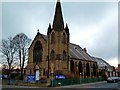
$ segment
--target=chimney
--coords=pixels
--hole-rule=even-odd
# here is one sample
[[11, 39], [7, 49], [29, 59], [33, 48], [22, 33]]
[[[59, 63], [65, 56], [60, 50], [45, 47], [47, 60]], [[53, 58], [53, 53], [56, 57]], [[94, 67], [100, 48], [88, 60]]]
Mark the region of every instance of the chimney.
[[83, 48], [83, 50], [86, 54], [87, 53], [87, 49], [85, 48]]

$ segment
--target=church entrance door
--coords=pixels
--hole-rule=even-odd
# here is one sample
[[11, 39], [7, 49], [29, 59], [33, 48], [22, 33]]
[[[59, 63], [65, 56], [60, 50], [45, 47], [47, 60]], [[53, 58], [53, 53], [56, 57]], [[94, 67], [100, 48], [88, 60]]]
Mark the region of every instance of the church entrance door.
[[36, 80], [39, 80], [40, 76], [40, 74], [39, 70], [36, 70], [35, 74]]

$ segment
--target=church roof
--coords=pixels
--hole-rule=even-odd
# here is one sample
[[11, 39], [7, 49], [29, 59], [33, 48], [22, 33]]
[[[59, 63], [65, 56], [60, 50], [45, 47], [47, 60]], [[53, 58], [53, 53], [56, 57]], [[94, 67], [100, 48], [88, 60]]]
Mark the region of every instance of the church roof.
[[30, 45], [29, 48], [31, 47], [33, 43], [36, 39], [38, 36], [44, 37], [43, 38], [47, 43], [47, 36], [45, 35], [40, 33], [39, 30], [38, 31], [34, 39]]
[[46, 35], [42, 34], [43, 37], [47, 42], [48, 38]]
[[108, 70], [108, 71], [112, 71], [113, 69], [113, 67], [104, 60], [101, 58], [91, 56], [97, 63], [98, 64], [98, 68], [101, 69], [105, 69], [106, 66]]
[[73, 58], [81, 60], [85, 60], [94, 61], [87, 53], [88, 52], [86, 52], [78, 45], [71, 43], [70, 44], [70, 57]]

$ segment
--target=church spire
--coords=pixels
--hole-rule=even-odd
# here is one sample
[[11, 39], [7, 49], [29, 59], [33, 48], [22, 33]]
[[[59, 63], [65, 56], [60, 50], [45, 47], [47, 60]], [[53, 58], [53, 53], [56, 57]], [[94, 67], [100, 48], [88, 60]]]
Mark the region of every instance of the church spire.
[[53, 23], [53, 29], [57, 30], [61, 29], [60, 30], [64, 28], [64, 24], [63, 19], [61, 5], [60, 0], [57, 0], [55, 12]]

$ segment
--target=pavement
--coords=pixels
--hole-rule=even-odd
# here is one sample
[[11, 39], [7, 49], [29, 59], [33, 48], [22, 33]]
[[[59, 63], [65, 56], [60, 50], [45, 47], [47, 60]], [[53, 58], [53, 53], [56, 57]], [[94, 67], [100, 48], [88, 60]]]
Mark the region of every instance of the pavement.
[[54, 88], [60, 89], [58, 88], [62, 89], [60, 88], [65, 89], [63, 88], [67, 89], [71, 89], [75, 90], [73, 89], [78, 90], [120, 90], [120, 86], [119, 85], [120, 81], [119, 83], [108, 83], [105, 81], [102, 81], [98, 82], [90, 83], [80, 84], [74, 85], [60, 86]]
[[78, 84], [72, 85], [60, 86], [55, 87], [57, 88], [61, 88], [74, 87], [78, 87], [82, 86], [91, 85], [103, 83], [107, 82], [105, 81], [102, 81], [98, 82], [94, 82], [90, 83]]

